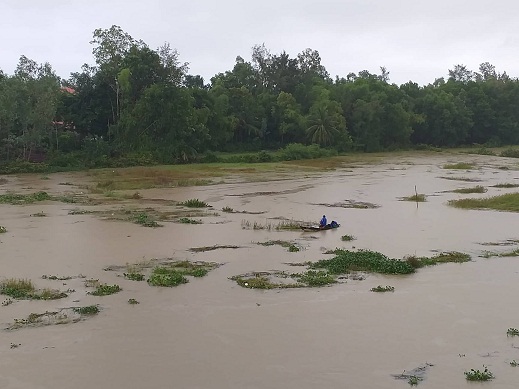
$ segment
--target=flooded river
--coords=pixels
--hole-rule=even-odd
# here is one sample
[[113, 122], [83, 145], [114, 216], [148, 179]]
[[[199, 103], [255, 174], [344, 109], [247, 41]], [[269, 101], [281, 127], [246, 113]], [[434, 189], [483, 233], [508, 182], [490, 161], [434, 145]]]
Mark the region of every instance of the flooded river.
[[[519, 183], [519, 173], [516, 159], [448, 153], [386, 154], [340, 165], [336, 169], [320, 171], [296, 170], [289, 174], [261, 173], [225, 177], [215, 185], [138, 190], [142, 198], [84, 205], [47, 201], [26, 205], [0, 205], [0, 224], [8, 230], [0, 236], [0, 280], [16, 278], [31, 279], [38, 288], [69, 289], [70, 296], [59, 300], [17, 300], [0, 308], [0, 388], [18, 389], [55, 388], [195, 389], [262, 388], [408, 388], [408, 381], [394, 376], [411, 373], [421, 377], [419, 388], [470, 388], [463, 372], [487, 366], [497, 378], [485, 385], [492, 388], [516, 388], [519, 384], [519, 367], [511, 367], [510, 361], [519, 361], [519, 337], [507, 337], [508, 328], [519, 328], [519, 257], [479, 257], [487, 251], [509, 251], [519, 247], [519, 217], [516, 213], [457, 209], [446, 204], [451, 199], [484, 197], [518, 191], [491, 186], [504, 183]], [[400, 276], [367, 274], [365, 280], [352, 280], [323, 288], [253, 290], [240, 287], [228, 277], [255, 271], [294, 271], [286, 262], [302, 262], [330, 258], [322, 252], [337, 248], [376, 250], [394, 259], [409, 255], [430, 256], [443, 251], [458, 251], [471, 254], [471, 262], [442, 264], [419, 269], [415, 274]], [[125, 279], [120, 272], [102, 270], [109, 266], [121, 266], [162, 258], [222, 263], [206, 276], [172, 288], [163, 288]], [[150, 207], [164, 211], [179, 208], [172, 203], [197, 198], [210, 204], [212, 209], [200, 218], [202, 225], [162, 221], [163, 228], [148, 228], [125, 221], [109, 221], [95, 214], [68, 214], [73, 209], [116, 211], [122, 207]], [[5, 176], [0, 192], [32, 193], [43, 189], [53, 195], [84, 192], [94, 178], [85, 172], [47, 175]], [[98, 315], [75, 323], [6, 330], [14, 321], [35, 313], [96, 304], [102, 309]], [[323, 215], [342, 224], [339, 229], [313, 233], [297, 231], [258, 230], [242, 228], [247, 224], [276, 225], [283, 219], [315, 223]], [[122, 292], [104, 297], [91, 296], [80, 276], [122, 286]], [[269, 240], [291, 241], [304, 249], [289, 253], [285, 247], [256, 245]], [[457, 194], [449, 191], [479, 185], [489, 189], [484, 194]], [[444, 170], [445, 163], [474, 162], [472, 170]], [[227, 244], [239, 247], [192, 253], [189, 248]], [[425, 193], [427, 202], [419, 203], [399, 200], [413, 194]], [[369, 290], [378, 285], [392, 285], [394, 293], [374, 293]], [[76, 276], [67, 280], [42, 279], [42, 275]], [[357, 202], [370, 203], [374, 208], [351, 208]], [[249, 213], [224, 213], [224, 206]], [[341, 235], [354, 235], [355, 241], [342, 242]], [[140, 304], [128, 305], [128, 299], [136, 299]], [[46, 217], [30, 216], [43, 211]]]

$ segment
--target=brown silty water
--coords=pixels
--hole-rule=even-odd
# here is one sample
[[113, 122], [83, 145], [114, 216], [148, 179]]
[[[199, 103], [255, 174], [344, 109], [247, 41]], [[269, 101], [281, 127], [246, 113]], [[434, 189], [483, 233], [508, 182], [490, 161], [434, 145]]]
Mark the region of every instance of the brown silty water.
[[[18, 301], [0, 308], [0, 322], [4, 329], [16, 319], [61, 308], [99, 304], [101, 312], [88, 320], [60, 325], [0, 331], [0, 388], [26, 389], [49, 388], [406, 388], [408, 383], [393, 376], [411, 372], [425, 379], [418, 384], [422, 388], [472, 388], [462, 372], [487, 366], [497, 376], [490, 385], [494, 388], [518, 388], [519, 368], [510, 367], [510, 361], [519, 360], [519, 338], [507, 337], [507, 328], [519, 326], [519, 259], [515, 257], [479, 258], [485, 250], [510, 250], [517, 246], [486, 246], [481, 243], [519, 239], [519, 219], [516, 213], [454, 209], [446, 204], [449, 199], [490, 196], [516, 191], [491, 187], [499, 183], [517, 183], [516, 161], [504, 158], [442, 153], [386, 155], [368, 163], [357, 163], [318, 173], [295, 173], [262, 181], [263, 175], [225, 178], [224, 183], [209, 186], [140, 190], [144, 199], [81, 208], [108, 209], [134, 206], [167, 209], [175, 207], [157, 200], [183, 201], [194, 197], [208, 202], [219, 215], [201, 217], [203, 224], [193, 225], [165, 222], [163, 228], [146, 228], [128, 222], [103, 220], [96, 215], [68, 215], [75, 205], [48, 201], [24, 206], [0, 205], [0, 224], [9, 230], [0, 236], [0, 278], [29, 278], [40, 288], [48, 287], [74, 290], [67, 299], [48, 301]], [[403, 276], [367, 275], [366, 280], [351, 280], [331, 287], [263, 291], [242, 288], [228, 277], [253, 271], [294, 270], [285, 263], [329, 259], [322, 251], [338, 247], [375, 250], [395, 259], [407, 255], [432, 256], [438, 251], [460, 251], [472, 255], [472, 261], [461, 264], [452, 263], [419, 269], [415, 274]], [[124, 279], [120, 273], [102, 270], [109, 265], [126, 265], [153, 258], [169, 258], [220, 262], [224, 264], [204, 277], [174, 288], [162, 288]], [[50, 193], [83, 191], [77, 187], [64, 187], [57, 184], [66, 180], [78, 185], [91, 179], [85, 173], [53, 174], [46, 181], [35, 175], [8, 176], [0, 191], [32, 192], [45, 189]], [[276, 224], [282, 218], [312, 222], [324, 215], [341, 223], [340, 229], [314, 233], [242, 229], [243, 221]], [[120, 293], [103, 297], [87, 296], [83, 278], [61, 281], [41, 279], [41, 275], [84, 276], [123, 287]], [[305, 249], [292, 254], [280, 246], [261, 247], [255, 243], [270, 240], [294, 241]], [[477, 185], [488, 187], [488, 193], [463, 195], [446, 191]], [[444, 170], [444, 163], [475, 162], [478, 168], [470, 171]], [[235, 245], [241, 248], [192, 253], [189, 248], [216, 245]], [[379, 208], [361, 209], [332, 206], [351, 201], [373, 203]], [[427, 194], [427, 201], [419, 204], [398, 199], [415, 194], [415, 184], [419, 193]], [[394, 285], [395, 293], [371, 293], [370, 289], [378, 285]], [[264, 214], [221, 213], [223, 207]], [[442, 177], [472, 178], [479, 182], [452, 181]], [[345, 233], [357, 237], [351, 242], [340, 241]], [[29, 215], [43, 211], [48, 217], [35, 218]], [[137, 305], [127, 304], [131, 297], [141, 302]]]

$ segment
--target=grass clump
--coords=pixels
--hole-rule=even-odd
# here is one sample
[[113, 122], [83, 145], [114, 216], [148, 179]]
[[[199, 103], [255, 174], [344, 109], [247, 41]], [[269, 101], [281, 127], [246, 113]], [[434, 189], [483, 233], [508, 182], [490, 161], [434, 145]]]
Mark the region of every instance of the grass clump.
[[457, 193], [463, 194], [476, 193], [483, 193], [487, 192], [487, 189], [482, 186], [478, 185], [478, 186], [467, 188], [461, 188], [453, 190], [452, 192]]
[[499, 257], [515, 257], [519, 256], [519, 249], [513, 249], [515, 250], [504, 252], [499, 254]]
[[0, 285], [0, 294], [6, 295], [13, 298], [20, 299], [31, 298], [35, 291], [34, 285], [31, 280], [23, 279], [8, 279], [1, 282]]
[[321, 287], [327, 285], [333, 284], [337, 282], [334, 276], [330, 275], [328, 272], [322, 271], [309, 270], [309, 271], [299, 274], [291, 275], [296, 279], [298, 283], [304, 284], [310, 287]]
[[32, 281], [25, 279], [8, 279], [0, 283], [0, 294], [6, 295], [13, 298], [18, 299], [48, 300], [54, 300], [64, 298], [68, 296], [66, 293], [53, 289], [48, 289], [36, 290]]
[[515, 212], [519, 212], [519, 193], [510, 193], [507, 194], [496, 196], [480, 199], [467, 199], [451, 200], [447, 203], [454, 207], [464, 209], [489, 209], [493, 210]]
[[464, 374], [467, 380], [470, 381], [487, 381], [491, 380], [495, 378], [492, 372], [488, 370], [488, 369], [485, 365], [483, 371], [472, 369], [469, 371], [465, 371]]
[[9, 204], [13, 205], [30, 204], [36, 202], [48, 200], [52, 199], [50, 195], [45, 192], [41, 191], [36, 193], [28, 194], [20, 194], [8, 193], [0, 195], [0, 204]]
[[245, 288], [254, 289], [286, 289], [310, 287], [320, 287], [336, 283], [337, 281], [335, 276], [325, 271], [308, 270], [307, 272], [290, 274], [280, 271], [253, 273], [230, 277], [230, 279], [237, 282], [237, 284]]
[[472, 163], [467, 163], [459, 162], [461, 163], [449, 164], [445, 164], [443, 167], [443, 169], [452, 169], [465, 170], [469, 170], [474, 168], [474, 164]]
[[409, 274], [414, 272], [415, 268], [411, 266], [408, 262], [396, 259], [391, 259], [381, 253], [368, 250], [351, 251], [347, 250], [335, 250], [336, 256], [331, 259], [321, 260], [314, 263], [310, 266], [313, 269], [325, 269], [331, 274], [344, 274], [353, 271], [367, 271], [386, 274]]
[[472, 152], [479, 155], [484, 155], [495, 156], [496, 154], [495, 152], [490, 149], [485, 147], [482, 147]]
[[394, 292], [395, 288], [392, 286], [384, 286], [380, 285], [376, 287], [370, 289], [370, 291], [375, 292]]
[[202, 262], [194, 263], [187, 261], [179, 261], [162, 266], [158, 266], [153, 269], [147, 283], [153, 286], [160, 286], [171, 287], [181, 285], [190, 281], [185, 276], [202, 277], [207, 275], [210, 270], [212, 270], [219, 265], [215, 263]]
[[440, 263], [461, 263], [470, 261], [471, 258], [469, 254], [454, 251], [452, 252], [442, 252], [432, 257], [424, 257], [408, 256], [404, 258], [407, 263], [415, 269], [420, 268], [427, 266], [432, 266], [436, 265]]
[[519, 184], [507, 183], [503, 183], [499, 184], [493, 185], [493, 187], [498, 188], [515, 188], [519, 187]]
[[54, 300], [64, 298], [69, 296], [64, 292], [58, 291], [60, 290], [50, 289], [46, 288], [33, 294], [31, 297], [34, 299], [47, 300]]
[[416, 194], [411, 196], [405, 197], [403, 197], [399, 200], [404, 201], [421, 202], [425, 202], [426, 200], [426, 195], [424, 194]]
[[215, 245], [211, 246], [195, 247], [189, 249], [189, 251], [194, 252], [201, 252], [212, 251], [220, 249], [236, 249], [240, 248], [240, 246], [232, 245]]
[[73, 308], [73, 311], [79, 314], [84, 315], [94, 315], [99, 313], [100, 311], [99, 307], [96, 305], [91, 305], [89, 306], [79, 307]]
[[234, 211], [234, 209], [230, 207], [227, 206], [222, 208], [222, 212], [227, 213], [233, 213]]
[[500, 154], [501, 158], [502, 157], [519, 158], [519, 149], [512, 148], [508, 148], [508, 149], [502, 151]]
[[356, 239], [354, 236], [350, 235], [343, 235], [341, 238], [342, 241], [352, 241]]
[[158, 227], [162, 227], [162, 225], [156, 222], [153, 217], [146, 213], [140, 213], [132, 216], [133, 220], [133, 222], [142, 226], [146, 227], [150, 227], [154, 228]]
[[281, 284], [276, 284], [271, 282], [268, 277], [261, 275], [257, 275], [253, 277], [243, 277], [239, 276], [231, 277], [231, 279], [237, 282], [237, 284], [243, 287], [253, 289], [270, 289], [279, 288]]
[[408, 382], [409, 385], [414, 386], [418, 385], [418, 384], [421, 379], [418, 377], [413, 375], [409, 377]]
[[99, 284], [93, 292], [89, 292], [89, 294], [96, 296], [102, 296], [111, 295], [119, 292], [122, 290], [120, 286], [115, 284], [113, 285], [103, 284]]
[[178, 205], [183, 206], [190, 208], [205, 208], [210, 206], [205, 202], [198, 199], [190, 199], [183, 202], [178, 203]]
[[183, 274], [177, 270], [173, 268], [156, 267], [153, 270], [148, 280], [148, 283], [153, 286], [172, 287], [187, 283], [189, 282], [187, 278], [185, 278]]
[[300, 223], [293, 221], [289, 221], [286, 220], [279, 222], [275, 227], [276, 230], [281, 230], [281, 231], [285, 230], [292, 231], [300, 231], [301, 227], [301, 223]]
[[6, 227], [2, 226], [0, 226], [0, 233], [6, 233], [7, 231]]
[[281, 231], [301, 231], [301, 224], [300, 222], [284, 220], [276, 224], [267, 221], [265, 224], [256, 221], [252, 222], [248, 220], [242, 220], [241, 225], [242, 229], [253, 230], [265, 230], [270, 231], [274, 230]]
[[133, 298], [129, 298], [131, 299], [128, 299], [128, 303], [131, 305], [141, 304], [140, 303], [140, 302]]
[[507, 336], [519, 336], [519, 330], [515, 328], [509, 328], [507, 331]]
[[144, 281], [145, 277], [143, 274], [136, 272], [131, 272], [127, 273], [123, 273], [124, 278], [134, 281]]
[[519, 362], [518, 362], [514, 360], [510, 361], [510, 366], [515, 367], [519, 366]]
[[300, 247], [295, 244], [288, 241], [276, 240], [270, 240], [272, 241], [263, 242], [259, 242], [256, 244], [264, 246], [269, 246], [278, 245], [288, 249], [289, 252], [298, 252], [300, 251]]
[[200, 220], [196, 220], [191, 218], [183, 217], [179, 219], [178, 218], [178, 222], [184, 224], [202, 224], [202, 221]]

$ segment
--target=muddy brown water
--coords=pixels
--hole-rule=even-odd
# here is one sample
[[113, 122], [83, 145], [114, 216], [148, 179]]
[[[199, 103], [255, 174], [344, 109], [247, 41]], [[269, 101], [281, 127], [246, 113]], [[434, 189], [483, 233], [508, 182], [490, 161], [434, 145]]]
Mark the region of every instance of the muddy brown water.
[[[19, 301], [0, 308], [0, 323], [3, 329], [15, 319], [67, 307], [99, 304], [102, 309], [99, 315], [78, 323], [0, 332], [0, 389], [56, 388], [407, 388], [407, 380], [397, 380], [392, 376], [431, 363], [420, 388], [472, 388], [462, 372], [487, 366], [497, 376], [487, 387], [510, 388], [519, 387], [519, 368], [510, 367], [509, 361], [519, 361], [519, 337], [506, 337], [508, 327], [519, 328], [519, 257], [479, 258], [483, 250], [508, 251], [516, 246], [484, 246], [480, 243], [519, 239], [519, 214], [506, 212], [458, 210], [445, 205], [449, 199], [488, 196], [516, 191], [489, 187], [498, 183], [518, 183], [517, 161], [503, 158], [440, 153], [381, 156], [376, 163], [360, 163], [320, 173], [294, 174], [290, 179], [250, 182], [237, 178], [215, 186], [141, 190], [144, 198], [183, 201], [194, 197], [209, 202], [216, 212], [226, 206], [252, 212], [266, 211], [259, 215], [222, 213], [202, 218], [204, 225], [188, 225], [166, 222], [162, 228], [146, 228], [126, 222], [105, 221], [93, 215], [67, 215], [76, 205], [51, 202], [22, 206], [0, 205], [0, 224], [9, 230], [0, 236], [0, 278], [30, 278], [37, 286], [76, 290], [68, 298], [56, 301]], [[447, 264], [421, 269], [409, 276], [368, 275], [366, 279], [323, 288], [260, 291], [241, 288], [227, 277], [252, 271], [293, 270], [283, 263], [324, 259], [323, 250], [338, 247], [372, 249], [398, 259], [406, 255], [433, 255], [438, 251], [461, 251], [473, 255], [471, 263]], [[168, 257], [225, 263], [207, 276], [175, 288], [156, 288], [119, 277], [116, 272], [103, 271], [103, 267]], [[0, 191], [30, 192], [45, 189], [52, 193], [82, 190], [58, 185], [63, 180], [79, 184], [89, 179], [84, 173], [49, 175], [49, 181], [33, 175], [8, 176]], [[279, 217], [315, 222], [324, 214], [343, 225], [337, 230], [315, 233], [242, 230], [242, 220], [277, 223]], [[103, 297], [88, 296], [82, 279], [56, 281], [40, 279], [42, 275], [74, 276], [79, 274], [123, 287], [122, 293]], [[290, 240], [306, 248], [294, 254], [279, 246], [263, 247], [254, 243], [270, 240]], [[381, 206], [373, 209], [356, 209], [311, 205], [342, 203], [348, 200], [367, 202]], [[463, 195], [443, 191], [478, 185], [488, 186], [488, 193]], [[444, 163], [475, 162], [478, 168], [470, 171], [442, 170]], [[187, 249], [218, 244], [244, 247], [193, 253]], [[399, 201], [400, 197], [413, 195], [415, 188], [428, 196], [425, 203]], [[369, 289], [378, 285], [393, 285], [395, 293], [372, 293]], [[474, 178], [480, 182], [451, 181], [442, 177]], [[341, 242], [341, 235], [355, 235], [356, 241]], [[48, 217], [35, 218], [29, 215], [43, 211]], [[137, 306], [126, 303], [130, 297], [141, 302]], [[133, 206], [130, 199], [123, 206]]]

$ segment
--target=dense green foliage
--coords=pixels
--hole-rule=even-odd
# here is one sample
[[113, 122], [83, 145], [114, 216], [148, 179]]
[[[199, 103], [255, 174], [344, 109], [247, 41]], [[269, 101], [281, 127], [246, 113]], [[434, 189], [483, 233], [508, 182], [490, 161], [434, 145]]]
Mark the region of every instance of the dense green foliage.
[[89, 294], [96, 296], [104, 296], [114, 294], [119, 292], [122, 290], [120, 286], [115, 284], [113, 285], [103, 284], [99, 284], [93, 292], [89, 292]]
[[476, 369], [470, 369], [470, 371], [465, 371], [464, 374], [467, 380], [470, 381], [487, 381], [491, 380], [495, 378], [493, 373], [485, 366], [484, 365], [484, 369], [481, 372], [479, 369], [475, 370]]
[[367, 271], [386, 274], [407, 274], [415, 272], [415, 268], [405, 261], [395, 259], [391, 259], [381, 253], [368, 250], [351, 251], [347, 250], [335, 250], [336, 256], [331, 259], [321, 260], [312, 264], [310, 268], [317, 269], [325, 269], [331, 274], [344, 274], [353, 271]]
[[91, 306], [77, 307], [73, 308], [73, 311], [79, 314], [84, 315], [94, 315], [99, 313], [100, 311], [99, 307], [95, 305], [89, 305]]
[[[400, 148], [432, 146], [438, 147], [474, 144], [493, 146], [519, 143], [519, 82], [505, 73], [499, 73], [490, 63], [482, 63], [476, 73], [461, 65], [454, 66], [447, 79], [441, 78], [424, 87], [412, 82], [400, 85], [389, 83], [389, 72], [382, 66], [380, 76], [364, 70], [332, 79], [322, 64], [318, 51], [307, 49], [291, 59], [288, 53], [272, 54], [263, 45], [253, 47], [251, 62], [237, 56], [233, 69], [214, 75], [208, 84], [200, 76], [188, 74], [187, 64], [179, 62], [179, 53], [167, 43], [154, 51], [141, 40], [136, 40], [117, 26], [94, 30], [92, 43], [95, 66], [84, 65], [66, 80], [58, 78], [49, 63], [39, 64], [22, 55], [13, 76], [0, 72], [0, 172], [8, 173], [91, 167], [140, 165], [197, 161], [216, 162], [216, 151], [254, 151], [259, 153], [236, 162], [268, 162], [274, 157], [264, 150], [283, 150], [277, 158], [295, 159], [327, 155], [352, 150], [369, 152]], [[503, 156], [519, 155], [512, 149]]]
[[468, 209], [490, 209], [502, 211], [519, 212], [519, 193], [510, 193], [502, 195], [494, 196], [486, 198], [470, 198], [454, 200], [449, 200], [448, 204], [455, 207], [459, 208]]

